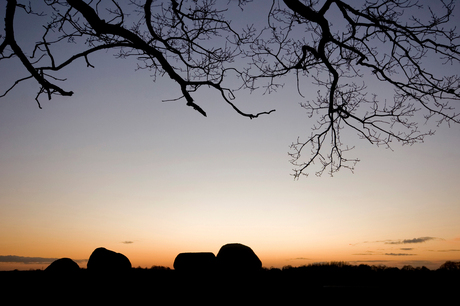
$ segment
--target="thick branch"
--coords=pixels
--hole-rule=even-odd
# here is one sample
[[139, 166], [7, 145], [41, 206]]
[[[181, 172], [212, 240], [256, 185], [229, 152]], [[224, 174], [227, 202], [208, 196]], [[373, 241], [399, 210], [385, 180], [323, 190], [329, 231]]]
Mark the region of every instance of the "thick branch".
[[39, 82], [42, 87], [48, 94], [48, 98], [51, 99], [52, 92], [57, 92], [64, 96], [70, 96], [74, 93], [71, 91], [65, 91], [59, 87], [47, 81], [32, 65], [16, 42], [14, 34], [14, 21], [15, 11], [17, 4], [17, 0], [8, 0], [6, 9], [5, 26], [5, 43], [9, 45], [16, 56], [19, 58], [23, 65], [35, 79]]

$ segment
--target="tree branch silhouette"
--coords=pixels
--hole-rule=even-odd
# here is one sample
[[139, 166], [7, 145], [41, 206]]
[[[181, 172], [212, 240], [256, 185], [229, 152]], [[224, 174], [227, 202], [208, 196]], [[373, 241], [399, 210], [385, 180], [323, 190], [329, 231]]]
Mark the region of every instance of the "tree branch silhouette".
[[[290, 154], [294, 177], [298, 178], [312, 171], [319, 176], [326, 172], [332, 175], [343, 168], [354, 169], [358, 159], [346, 157], [354, 147], [342, 140], [343, 131], [352, 131], [371, 144], [388, 147], [394, 142], [411, 145], [423, 141], [425, 137], [435, 132], [420, 130], [420, 120], [434, 120], [438, 124], [460, 123], [457, 103], [460, 99], [460, 76], [447, 75], [434, 71], [430, 63], [458, 65], [460, 61], [460, 38], [455, 28], [449, 29], [455, 6], [455, 0], [440, 0], [428, 3], [411, 0], [364, 0], [360, 1], [322, 0], [276, 0], [262, 2], [268, 9], [267, 24], [249, 25], [245, 28], [233, 25], [227, 9], [232, 3], [223, 4], [213, 0], [130, 0], [128, 4], [115, 1], [51, 0], [36, 1], [51, 12], [46, 15], [15, 0], [7, 0], [5, 14], [5, 33], [0, 44], [0, 62], [18, 58], [29, 74], [12, 82], [0, 97], [4, 96], [24, 81], [34, 79], [39, 85], [36, 101], [41, 109], [40, 98], [44, 93], [50, 100], [54, 95], [71, 96], [73, 92], [62, 88], [60, 84], [65, 80], [54, 75], [84, 61], [87, 67], [95, 68], [91, 61], [93, 54], [103, 50], [112, 50], [118, 58], [135, 57], [138, 61], [138, 68], [153, 71], [153, 77], [168, 76], [177, 86], [178, 96], [170, 101], [185, 99], [184, 103], [206, 117], [206, 112], [194, 98], [194, 93], [201, 88], [217, 91], [224, 102], [240, 115], [253, 119], [275, 111], [269, 110], [252, 113], [245, 112], [236, 105], [234, 91], [244, 89], [255, 90], [262, 86], [269, 94], [294, 75], [302, 108], [307, 112], [308, 122], [315, 121], [310, 136], [300, 136], [291, 146]], [[31, 56], [27, 56], [16, 40], [14, 20], [17, 8], [45, 19], [43, 36], [34, 46]], [[391, 86], [395, 93], [391, 102], [375, 93], [369, 94], [368, 84], [378, 82]], [[70, 55], [58, 50], [59, 45], [73, 43], [80, 48]], [[317, 98], [305, 94], [305, 89], [310, 83], [318, 87]], [[243, 10], [254, 1], [239, 0], [235, 3]], [[240, 81], [234, 89], [224, 85], [228, 79]]]
[[[275, 90], [279, 86], [278, 79], [291, 73], [296, 75], [299, 95], [304, 98], [301, 79], [319, 86], [320, 90], [316, 100], [308, 100], [300, 104], [311, 118], [317, 118], [311, 135], [304, 140], [299, 137], [291, 146], [291, 162], [295, 167], [293, 175], [297, 178], [302, 175], [308, 175], [307, 170], [317, 163], [316, 175], [320, 175], [326, 171], [331, 175], [343, 168], [353, 169], [359, 159], [345, 159], [344, 153], [353, 149], [341, 141], [341, 133], [343, 129], [355, 131], [362, 138], [375, 145], [390, 147], [392, 141], [410, 145], [422, 141], [426, 135], [433, 135], [433, 131], [419, 131], [417, 113], [423, 113], [422, 118], [426, 120], [436, 117], [439, 123], [460, 123], [459, 114], [454, 103], [460, 99], [459, 76], [437, 76], [427, 68], [427, 63], [433, 59], [457, 65], [460, 61], [459, 36], [455, 31], [444, 28], [448, 23], [454, 9], [454, 1], [437, 1], [437, 8], [441, 7], [443, 11], [438, 17], [431, 7], [423, 7], [419, 2], [407, 0], [364, 1], [360, 10], [345, 1], [331, 0], [323, 1], [273, 0], [269, 16], [269, 26], [253, 40], [246, 55], [252, 59], [252, 67], [246, 70], [246, 83], [249, 88], [256, 88], [256, 83], [263, 79], [269, 79], [267, 91]], [[376, 94], [368, 95], [366, 84], [370, 74], [380, 81], [391, 85], [396, 92], [393, 103], [381, 101]], [[430, 11], [430, 20], [425, 21], [407, 14], [412, 10]], [[333, 11], [335, 20], [329, 19]], [[333, 28], [335, 22], [341, 26]]]

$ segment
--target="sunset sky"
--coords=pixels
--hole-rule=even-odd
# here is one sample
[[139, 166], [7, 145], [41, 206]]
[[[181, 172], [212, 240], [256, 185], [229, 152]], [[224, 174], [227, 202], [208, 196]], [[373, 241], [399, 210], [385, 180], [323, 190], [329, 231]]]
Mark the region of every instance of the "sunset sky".
[[[168, 78], [160, 78], [153, 82], [148, 71], [136, 71], [135, 60], [117, 60], [107, 52], [91, 57], [95, 69], [87, 68], [83, 60], [61, 74], [68, 79], [62, 86], [75, 92], [74, 96], [40, 100], [43, 108], [39, 109], [34, 99], [38, 88], [35, 80], [23, 83], [0, 100], [0, 270], [46, 268], [55, 258], [70, 257], [83, 267], [94, 248], [103, 247], [125, 254], [135, 267], [172, 266], [175, 256], [181, 252], [216, 252], [226, 243], [239, 242], [251, 247], [266, 267], [298, 266], [317, 262], [344, 261], [355, 264], [398, 266], [411, 265], [435, 269], [448, 260], [460, 261], [460, 125], [436, 127], [433, 122], [421, 128], [436, 129], [436, 135], [425, 139], [425, 143], [404, 147], [394, 143], [393, 151], [372, 146], [352, 133], [345, 134], [348, 142], [356, 147], [348, 156], [360, 158], [354, 173], [344, 170], [331, 177], [326, 174], [293, 180], [288, 153], [290, 144], [299, 136], [310, 135], [311, 122], [299, 104], [302, 100], [291, 83], [277, 93], [266, 95], [241, 91], [236, 93], [238, 105], [247, 112], [277, 109], [275, 113], [252, 120], [240, 116], [224, 103], [217, 93], [204, 89], [194, 95], [196, 101], [207, 111], [208, 117], [204, 117], [181, 101], [161, 102], [178, 97], [178, 85]], [[18, 79], [28, 74], [16, 61], [0, 61], [0, 88], [1, 94]], [[43, 32], [22, 12], [18, 12], [18, 43], [38, 40]], [[268, 7], [258, 8], [253, 5], [247, 8], [252, 15], [265, 21]], [[316, 96], [317, 87], [305, 83], [304, 91]], [[458, 72], [458, 66], [444, 66], [447, 75]], [[0, 5], [2, 35], [5, 0], [1, 0]], [[454, 19], [460, 23], [459, 7]]]

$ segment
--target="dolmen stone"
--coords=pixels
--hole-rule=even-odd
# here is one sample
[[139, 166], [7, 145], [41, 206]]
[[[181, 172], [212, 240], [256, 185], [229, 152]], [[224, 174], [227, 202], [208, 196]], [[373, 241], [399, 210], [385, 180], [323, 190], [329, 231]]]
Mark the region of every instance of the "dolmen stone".
[[238, 243], [231, 243], [225, 245], [221, 247], [216, 257], [216, 261], [219, 269], [224, 272], [255, 272], [261, 270], [262, 266], [262, 263], [258, 257], [251, 248], [245, 245]]
[[48, 273], [49, 273], [69, 274], [78, 272], [80, 269], [79, 265], [76, 262], [69, 258], [61, 258], [54, 261], [44, 270]]
[[211, 252], [189, 252], [187, 253], [181, 253], [176, 256], [173, 266], [176, 271], [183, 272], [211, 272], [215, 270], [216, 259], [215, 255]]
[[120, 253], [115, 252], [102, 247], [101, 247], [94, 250], [90, 256], [87, 265], [87, 270], [95, 272], [122, 272], [129, 271], [132, 267], [130, 260], [124, 255]]

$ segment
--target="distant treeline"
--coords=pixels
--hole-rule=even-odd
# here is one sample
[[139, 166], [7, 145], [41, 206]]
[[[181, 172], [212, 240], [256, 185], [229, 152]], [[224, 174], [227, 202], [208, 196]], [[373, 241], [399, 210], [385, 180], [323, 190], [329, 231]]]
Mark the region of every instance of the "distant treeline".
[[[381, 265], [352, 265], [346, 262], [331, 262], [317, 263], [295, 267], [291, 266], [285, 266], [282, 268], [263, 268], [258, 274], [252, 275], [263, 283], [284, 284], [281, 286], [294, 288], [305, 287], [313, 288], [324, 287], [343, 287], [408, 288], [441, 288], [460, 287], [460, 262], [448, 261], [435, 270], [431, 270], [424, 266], [420, 267], [415, 267], [407, 265], [400, 268]], [[153, 274], [165, 274], [178, 272], [167, 267], [157, 266], [153, 266], [150, 268], [134, 268], [132, 270], [149, 272]], [[201, 276], [205, 277], [211, 275], [204, 272]], [[198, 273], [194, 276], [200, 277], [200, 273]], [[177, 273], [180, 278], [182, 273]], [[217, 275], [213, 275], [209, 277], [212, 278]]]
[[435, 270], [431, 270], [424, 266], [420, 267], [414, 267], [410, 265], [403, 266], [402, 268], [390, 267], [383, 265], [367, 265], [363, 264], [357, 265], [352, 265], [346, 262], [335, 262], [317, 263], [296, 267], [286, 266], [281, 269], [271, 268], [267, 270], [273, 273], [279, 273], [284, 275], [289, 278], [308, 278], [311, 284], [316, 284], [324, 286], [411, 286], [439, 285], [441, 286], [450, 285], [453, 281], [458, 283], [460, 279], [460, 262], [447, 261]]
[[[342, 269], [347, 270], [351, 269], [355, 271], [360, 270], [370, 270], [375, 272], [392, 271], [402, 271], [409, 272], [420, 271], [425, 272], [429, 271], [452, 272], [456, 272], [460, 273], [460, 261], [447, 261], [437, 269], [433, 270], [430, 269], [425, 266], [419, 267], [414, 267], [411, 265], [406, 265], [401, 268], [382, 265], [368, 265], [364, 264], [356, 265], [352, 265], [345, 261], [333, 261], [329, 262], [322, 262], [299, 266], [286, 265], [281, 268], [270, 267], [270, 268], [265, 267], [261, 268], [265, 271], [276, 271], [274, 272], [285, 271], [300, 270], [304, 271], [320, 269], [325, 270], [333, 269], [334, 270]], [[173, 269], [163, 266], [154, 265], [150, 268], [142, 268], [140, 266], [134, 269], [153, 270], [158, 270], [169, 271]]]

